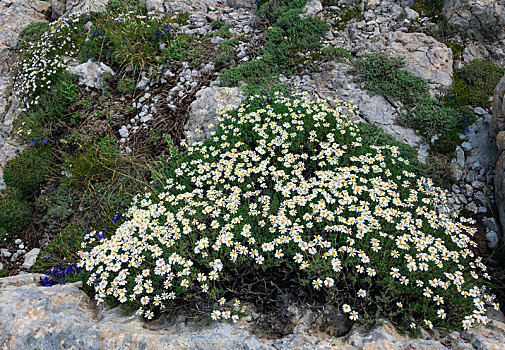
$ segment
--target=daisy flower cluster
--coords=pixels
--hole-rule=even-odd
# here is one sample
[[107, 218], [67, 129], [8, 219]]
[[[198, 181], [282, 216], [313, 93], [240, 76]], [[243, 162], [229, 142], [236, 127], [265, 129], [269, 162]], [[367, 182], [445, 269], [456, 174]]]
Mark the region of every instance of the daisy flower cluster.
[[300, 269], [315, 290], [348, 299], [342, 309], [352, 321], [375, 317], [377, 311], [412, 318], [423, 327], [447, 324], [469, 327], [476, 323], [486, 323], [485, 310], [490, 305], [497, 307], [494, 296], [486, 293], [485, 278], [490, 279], [482, 260], [471, 249], [477, 245], [470, 238], [476, 232], [472, 219], [459, 218], [444, 209], [447, 194], [428, 179], [414, 174], [409, 160], [402, 157], [397, 146], [374, 144], [374, 140], [363, 138], [360, 124], [345, 116], [356, 112], [356, 107], [336, 99], [332, 109], [323, 100], [311, 101], [307, 94], [294, 94], [290, 98], [276, 92], [273, 103], [261, 96], [252, 96], [241, 106], [222, 106], [219, 117], [220, 125], [209, 139], [186, 148], [184, 159], [174, 165], [163, 189], [158, 193], [139, 194], [134, 199], [123, 222], [115, 232], [107, 237], [96, 231], [86, 234], [78, 265], [90, 273], [86, 283], [95, 287], [95, 298], [99, 303], [109, 299], [129, 304], [147, 318], [155, 310], [163, 310], [194, 296], [206, 294], [219, 298], [219, 282], [232, 279], [237, 266], [248, 265], [260, 269], [286, 263]]
[[42, 35], [39, 41], [33, 42], [22, 52], [15, 80], [14, 90], [20, 102], [21, 110], [25, 111], [33, 105], [38, 103], [41, 93], [50, 89], [59, 72], [67, 68], [67, 63], [68, 59], [76, 54], [77, 50], [75, 41], [80, 32], [81, 22], [81, 12], [76, 12], [65, 17], [61, 17], [57, 20], [50, 23], [50, 30]]

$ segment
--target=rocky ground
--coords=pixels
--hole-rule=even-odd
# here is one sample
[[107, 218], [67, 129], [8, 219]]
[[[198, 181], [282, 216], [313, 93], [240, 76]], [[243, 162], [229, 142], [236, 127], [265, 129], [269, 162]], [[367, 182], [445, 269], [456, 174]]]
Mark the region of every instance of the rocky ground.
[[[370, 349], [426, 349], [430, 348], [485, 349], [500, 349], [505, 339], [505, 320], [499, 315], [486, 326], [466, 332], [446, 332], [439, 330], [422, 334], [422, 339], [413, 340], [402, 336], [389, 324], [369, 329], [354, 327], [344, 336], [337, 338], [310, 328], [315, 320], [297, 323], [292, 335], [277, 339], [254, 330], [244, 319], [237, 325], [222, 323], [206, 326], [164, 321], [156, 324], [145, 326], [135, 318], [121, 316], [118, 310], [98, 310], [76, 284], [46, 288], [36, 287], [37, 275], [27, 274], [42, 247], [18, 239], [11, 245], [0, 249], [0, 260], [22, 274], [0, 280], [1, 344], [13, 349], [23, 348], [37, 339], [40, 349], [67, 348], [102, 348], [106, 346], [117, 348], [196, 348], [293, 349], [307, 348]], [[429, 25], [431, 20], [406, 6], [409, 1], [384, 1], [369, 0], [358, 2], [363, 14], [363, 20], [352, 20], [342, 28], [335, 27], [325, 36], [324, 47], [343, 47], [358, 57], [367, 53], [384, 52], [394, 57], [406, 56], [406, 70], [427, 80], [434, 95], [450, 87], [453, 81], [453, 70], [476, 58], [489, 58], [502, 66], [505, 62], [505, 48], [496, 35], [505, 22], [505, 4], [501, 1], [444, 1], [444, 12], [449, 20], [473, 32], [475, 39], [466, 42], [460, 58], [455, 58], [451, 49], [431, 36], [417, 31], [418, 27]], [[486, 109], [476, 106], [472, 109], [477, 120], [469, 128], [449, 165], [456, 182], [450, 189], [449, 201], [454, 211], [464, 210], [479, 220], [481, 249], [489, 254], [503, 243], [500, 225], [505, 223], [504, 202], [505, 125], [503, 107], [505, 84], [503, 79], [496, 91], [492, 109]], [[236, 88], [218, 87], [219, 71], [212, 62], [191, 69], [189, 62], [183, 62], [182, 66], [164, 71], [161, 81], [151, 80], [146, 73], [136, 87], [138, 93], [130, 105], [136, 110], [130, 119], [115, 130], [124, 151], [129, 153], [137, 133], [154, 127], [162, 114], [168, 111], [187, 110], [189, 116], [181, 130], [190, 144], [208, 136], [216, 123], [217, 104], [238, 104], [244, 95]], [[355, 103], [359, 110], [358, 118], [376, 124], [393, 137], [418, 149], [420, 160], [427, 161], [429, 148], [417, 131], [395, 124], [402, 107], [387, 97], [372, 94], [360, 88], [349, 73], [350, 64], [346, 62], [325, 62], [312, 69], [303, 66], [292, 76], [281, 76], [280, 82], [292, 84], [297, 91], [305, 91], [323, 98], [338, 97]], [[9, 62], [14, 59], [18, 33], [28, 23], [53, 19], [75, 10], [99, 9], [105, 2], [0, 0], [0, 187], [2, 167], [23, 148], [16, 145], [12, 133], [12, 121], [16, 117], [17, 105], [12, 93], [12, 81]], [[169, 1], [147, 1], [148, 8], [162, 12], [183, 10], [191, 13], [188, 24], [177, 29], [193, 36], [202, 37], [211, 31], [210, 21], [221, 20], [230, 24], [232, 33], [245, 35], [233, 53], [235, 61], [244, 62], [255, 58], [264, 38], [264, 30], [254, 14], [254, 1], [234, 0], [223, 1], [213, 0], [199, 1], [173, 0]], [[75, 66], [71, 70], [80, 77], [80, 85], [100, 90], [101, 76], [113, 71], [102, 63], [90, 62]], [[330, 24], [337, 23], [343, 6], [337, 1], [310, 0], [306, 12], [320, 16]], [[216, 45], [224, 39], [218, 36], [210, 39], [208, 45]]]

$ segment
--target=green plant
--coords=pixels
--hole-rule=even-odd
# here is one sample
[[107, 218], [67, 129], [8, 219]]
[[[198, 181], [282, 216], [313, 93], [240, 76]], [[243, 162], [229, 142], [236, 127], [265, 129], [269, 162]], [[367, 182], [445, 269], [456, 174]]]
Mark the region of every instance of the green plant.
[[113, 173], [114, 165], [114, 160], [112, 155], [104, 150], [98, 145], [87, 145], [75, 154], [63, 154], [64, 161], [62, 165], [62, 168], [65, 175], [59, 179], [62, 182], [70, 185], [88, 188], [92, 187], [93, 183], [109, 179]]
[[111, 10], [98, 14], [94, 20], [94, 26], [91, 31], [89, 40], [85, 43], [84, 54], [80, 59], [94, 58], [98, 55], [101, 60], [120, 68], [128, 65], [136, 72], [158, 62], [161, 53], [159, 44], [166, 44], [170, 42], [173, 35], [171, 26], [178, 18], [146, 11], [145, 7], [130, 7], [118, 13]]
[[216, 30], [220, 28], [224, 25], [226, 24], [223, 21], [219, 20], [215, 19], [217, 20], [213, 20], [210, 24], [210, 25], [212, 28], [212, 29]]
[[272, 25], [284, 14], [288, 11], [292, 9], [303, 9], [307, 2], [307, 0], [270, 0], [267, 2], [265, 2], [258, 7], [257, 15], [265, 17]]
[[51, 174], [54, 161], [54, 159], [48, 146], [40, 145], [25, 148], [19, 155], [8, 162], [5, 167], [4, 172], [4, 180], [7, 186], [18, 189], [23, 196], [27, 196], [38, 190], [47, 180]]
[[443, 43], [447, 44], [445, 45], [450, 48], [453, 53], [453, 56], [455, 60], [460, 60], [463, 49], [463, 48], [459, 43], [452, 41], [448, 40]]
[[[336, 101], [332, 109], [322, 101], [310, 102], [306, 94], [296, 94], [289, 98], [276, 93], [271, 103], [264, 97], [252, 96], [235, 110], [221, 112], [219, 128], [211, 138], [186, 149], [178, 163], [169, 168], [157, 191], [148, 190], [134, 197], [126, 215], [116, 230], [109, 235], [99, 229], [86, 233], [78, 265], [87, 271], [86, 285], [92, 286], [97, 303], [123, 304], [149, 320], [163, 310], [183, 307], [194, 300], [211, 306], [214, 299], [240, 297], [240, 290], [250, 291], [267, 279], [276, 293], [280, 289], [278, 276], [290, 277], [289, 289], [305, 294], [311, 300], [318, 294], [325, 303], [334, 303], [353, 320], [364, 322], [387, 316], [402, 325], [430, 328], [434, 326], [468, 328], [477, 323], [488, 323], [485, 313], [486, 305], [499, 306], [489, 294], [488, 275], [481, 258], [469, 253], [477, 244], [470, 239], [478, 230], [471, 226], [476, 221], [441, 211], [447, 199], [441, 189], [434, 187], [432, 181], [415, 172], [415, 164], [395, 146], [378, 144], [363, 137], [362, 124], [349, 120], [343, 111], [355, 109], [352, 105]], [[245, 270], [252, 273], [247, 283], [236, 282]], [[222, 314], [213, 310], [211, 319], [220, 319]]]
[[462, 68], [455, 71], [453, 86], [446, 96], [444, 101], [451, 106], [456, 107], [470, 105], [476, 107], [478, 106], [486, 108], [490, 107], [493, 93], [496, 86], [505, 73], [505, 68], [499, 67], [489, 60], [480, 60], [476, 59], [467, 64]]
[[389, 96], [396, 100], [401, 102], [408, 107], [414, 107], [418, 102], [427, 98], [429, 90], [429, 86], [425, 80], [416, 76], [409, 72], [401, 69], [404, 65], [404, 60], [397, 58], [391, 58], [384, 54], [368, 54], [358, 60], [355, 60], [352, 72], [356, 74], [356, 81], [362, 83], [365, 89], [384, 96]]
[[119, 79], [117, 83], [117, 90], [122, 93], [125, 94], [131, 94], [135, 92], [136, 85], [135, 84], [135, 80], [132, 78], [128, 77], [124, 77], [124, 78]]
[[237, 45], [239, 43], [239, 39], [237, 38], [233, 38], [231, 39], [226, 39], [222, 41], [218, 44], [218, 48], [228, 53], [232, 51]]
[[30, 223], [33, 210], [31, 206], [21, 198], [20, 193], [14, 189], [0, 190], [0, 229], [1, 231], [0, 238], [10, 240], [16, 234], [22, 231]]
[[238, 85], [242, 80], [247, 83], [256, 85], [269, 82], [272, 76], [277, 75], [280, 71], [290, 75], [296, 66], [304, 60], [301, 54], [305, 53], [311, 50], [316, 50], [320, 48], [321, 44], [320, 39], [329, 28], [329, 26], [321, 20], [311, 16], [302, 18], [298, 15], [303, 11], [299, 8], [294, 8], [282, 7], [286, 12], [280, 13], [274, 26], [267, 31], [267, 39], [260, 57], [258, 59], [244, 63], [240, 66], [224, 71], [220, 77], [220, 82], [221, 86], [225, 85], [232, 86]]
[[229, 53], [223, 52], [216, 56], [214, 60], [214, 64], [218, 69], [224, 67], [231, 61], [232, 61], [232, 58]]
[[44, 33], [47, 33], [50, 29], [49, 23], [45, 22], [34, 22], [29, 24], [23, 29], [19, 35], [18, 49], [24, 50], [28, 48], [31, 43], [34, 43], [41, 39]]
[[321, 49], [321, 59], [326, 61], [330, 61], [345, 62], [348, 60], [351, 61], [352, 59], [352, 54], [347, 50], [343, 48], [339, 47], [335, 47], [331, 46], [332, 47], [325, 47]]
[[60, 184], [57, 189], [40, 195], [35, 202], [35, 206], [38, 212], [45, 213], [43, 220], [46, 223], [51, 226], [66, 224], [69, 218], [75, 213], [74, 208], [75, 200], [72, 194], [72, 188], [68, 185], [64, 184]]
[[457, 127], [462, 120], [462, 115], [458, 110], [446, 105], [442, 102], [431, 98], [426, 98], [417, 102], [416, 106], [400, 117], [398, 121], [402, 125], [415, 129], [422, 135], [426, 136], [429, 140], [433, 136], [442, 132], [446, 132]]
[[234, 35], [230, 32], [231, 25], [227, 24], [222, 24], [224, 25], [219, 26], [217, 30], [216, 31], [212, 33], [212, 36], [216, 37], [218, 36], [222, 38], [230, 38]]
[[74, 263], [78, 260], [77, 251], [79, 251], [84, 228], [79, 225], [74, 225], [72, 224], [67, 226], [57, 234], [45, 249], [38, 255], [35, 263], [32, 267], [31, 271], [35, 272], [44, 273], [50, 270], [59, 264]]

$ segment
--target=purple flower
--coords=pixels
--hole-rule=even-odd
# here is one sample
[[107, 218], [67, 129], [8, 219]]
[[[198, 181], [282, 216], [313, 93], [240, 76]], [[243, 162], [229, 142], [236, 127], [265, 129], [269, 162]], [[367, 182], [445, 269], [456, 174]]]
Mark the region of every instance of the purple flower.
[[51, 255], [49, 254], [47, 254], [43, 257], [46, 259], [50, 259], [51, 257]]

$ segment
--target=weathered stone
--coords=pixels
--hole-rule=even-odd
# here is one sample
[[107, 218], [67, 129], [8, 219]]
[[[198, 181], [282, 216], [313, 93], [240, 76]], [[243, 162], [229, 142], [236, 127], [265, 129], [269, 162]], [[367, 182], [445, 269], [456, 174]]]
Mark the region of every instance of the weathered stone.
[[200, 90], [195, 94], [196, 98], [191, 104], [191, 111], [187, 122], [184, 127], [188, 144], [191, 145], [195, 142], [202, 141], [210, 136], [213, 131], [216, 131], [219, 123], [216, 118], [221, 108], [225, 108], [227, 104], [238, 106], [244, 97], [241, 93], [238, 88], [232, 88], [216, 87], [212, 86]]
[[491, 217], [492, 218], [483, 218], [482, 221], [483, 223], [486, 227], [487, 228], [492, 231], [498, 231], [498, 227], [495, 219]]
[[39, 248], [35, 248], [31, 250], [24, 256], [24, 262], [21, 267], [23, 269], [28, 270], [34, 265], [40, 250]]
[[486, 40], [492, 42], [502, 40], [505, 36], [503, 30], [505, 23], [505, 0], [443, 0], [443, 13], [451, 23], [455, 24], [465, 29], [469, 29], [475, 36], [478, 41]]
[[357, 324], [344, 336], [339, 337], [310, 329], [309, 317], [303, 316], [290, 334], [280, 338], [272, 338], [253, 326], [247, 317], [234, 324], [230, 322], [215, 322], [210, 325], [200, 322], [185, 323], [177, 320], [168, 321], [163, 318], [156, 322], [146, 323], [135, 316], [125, 316], [120, 308], [108, 309], [103, 307], [97, 308], [80, 288], [82, 283], [43, 287], [36, 285], [42, 275], [29, 273], [0, 279], [0, 347], [7, 349], [32, 349], [49, 350], [63, 348], [74, 348], [86, 350], [97, 349], [225, 349], [262, 349], [266, 350], [325, 349], [369, 350], [390, 349], [417, 349], [434, 350], [450, 348], [461, 348], [460, 344], [470, 344], [480, 349], [501, 349], [505, 339], [505, 325], [496, 319], [503, 319], [502, 315], [494, 316], [486, 326], [477, 326], [465, 332], [450, 332], [435, 329], [430, 333], [423, 331], [420, 338], [412, 339], [402, 335], [388, 322], [376, 325], [369, 330]]
[[304, 8], [304, 13], [302, 13], [301, 17], [312, 16], [316, 16], [322, 12], [323, 8], [320, 0], [309, 0], [306, 4]]
[[488, 248], [493, 249], [498, 245], [499, 239], [497, 234], [495, 231], [491, 231], [486, 234], [486, 238], [488, 241]]
[[64, 15], [67, 15], [73, 12], [90, 13], [96, 12], [100, 12], [104, 11], [109, 0], [51, 0], [52, 16], [53, 19], [56, 19]]
[[96, 63], [90, 60], [87, 62], [79, 65], [75, 67], [71, 68], [70, 72], [80, 77], [79, 84], [87, 86], [91, 88], [101, 89], [103, 85], [102, 77], [106, 74], [110, 74], [114, 75], [113, 70], [102, 62]]

